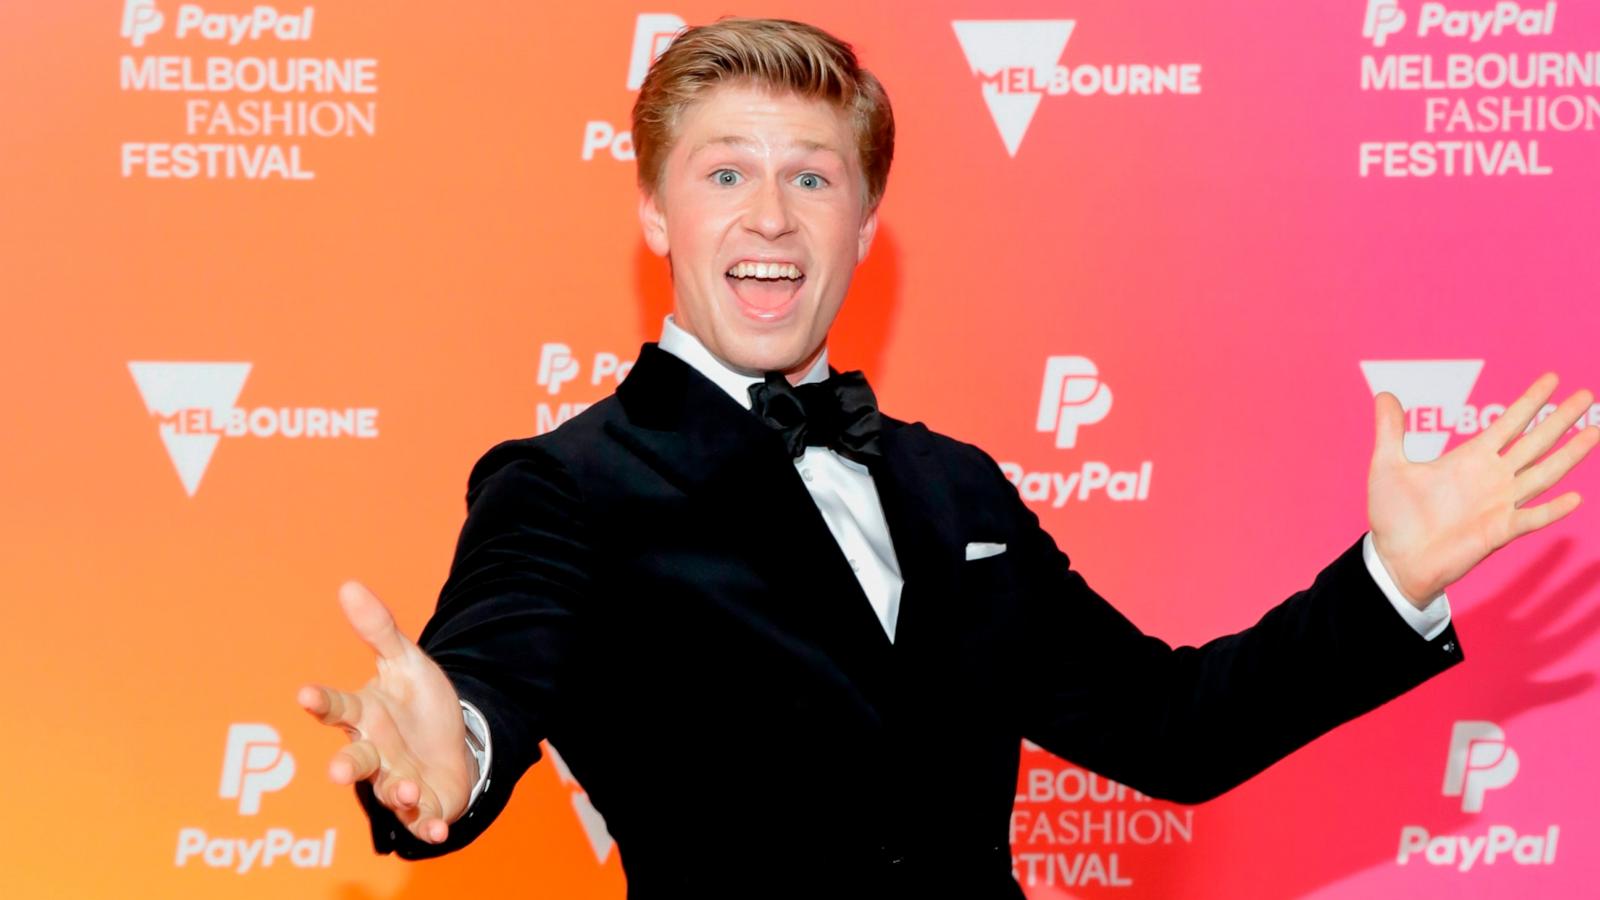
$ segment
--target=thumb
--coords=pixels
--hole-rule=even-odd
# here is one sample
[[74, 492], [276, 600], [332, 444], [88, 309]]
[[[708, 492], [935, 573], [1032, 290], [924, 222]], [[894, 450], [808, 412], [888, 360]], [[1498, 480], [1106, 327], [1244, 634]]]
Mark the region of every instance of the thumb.
[[1405, 426], [1405, 415], [1401, 403], [1394, 394], [1384, 391], [1375, 396], [1375, 443], [1373, 457], [1374, 464], [1385, 463], [1402, 463], [1407, 461], [1403, 446]]
[[339, 601], [347, 618], [363, 641], [382, 658], [390, 660], [402, 659], [406, 656], [410, 643], [399, 630], [390, 611], [366, 586], [357, 581], [351, 580], [340, 586]]

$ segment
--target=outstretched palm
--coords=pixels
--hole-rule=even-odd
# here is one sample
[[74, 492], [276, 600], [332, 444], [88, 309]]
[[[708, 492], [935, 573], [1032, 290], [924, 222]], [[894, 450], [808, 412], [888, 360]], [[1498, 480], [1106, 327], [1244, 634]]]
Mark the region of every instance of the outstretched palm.
[[1579, 505], [1579, 494], [1570, 491], [1537, 506], [1525, 505], [1554, 485], [1596, 445], [1600, 429], [1585, 427], [1548, 458], [1539, 460], [1586, 411], [1595, 398], [1589, 390], [1579, 390], [1525, 435], [1527, 425], [1553, 394], [1558, 378], [1547, 372], [1482, 433], [1434, 461], [1419, 463], [1408, 461], [1403, 452], [1404, 412], [1397, 398], [1385, 391], [1376, 396], [1376, 441], [1369, 474], [1368, 509], [1374, 547], [1402, 592], [1419, 607], [1506, 543], [1564, 517]]
[[355, 693], [314, 685], [300, 688], [298, 702], [322, 723], [342, 728], [351, 734], [352, 742], [336, 753], [329, 767], [330, 778], [343, 785], [371, 779], [375, 796], [416, 836], [431, 843], [444, 840], [450, 823], [464, 812], [476, 774], [476, 765], [467, 749], [464, 724], [456, 692], [444, 672], [414, 643], [398, 630], [391, 614], [375, 595], [355, 581], [341, 586], [340, 601], [347, 617], [364, 642], [377, 653], [377, 675]]

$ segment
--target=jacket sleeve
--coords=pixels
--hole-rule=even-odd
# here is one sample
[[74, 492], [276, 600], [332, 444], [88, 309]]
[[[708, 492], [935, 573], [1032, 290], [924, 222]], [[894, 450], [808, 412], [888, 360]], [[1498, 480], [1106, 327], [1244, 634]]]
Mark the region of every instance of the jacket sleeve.
[[1200, 645], [1175, 647], [1143, 633], [1090, 587], [1007, 482], [1004, 487], [1017, 527], [1023, 587], [1023, 736], [1055, 754], [1152, 796], [1184, 803], [1200, 803], [1233, 788], [1333, 727], [1371, 710], [1464, 659], [1453, 623], [1429, 641], [1400, 617], [1364, 565], [1359, 538], [1317, 575], [1311, 584], [1266, 612], [1253, 626]]
[[433, 857], [456, 850], [474, 840], [502, 811], [518, 778], [540, 757], [539, 744], [558, 718], [562, 674], [574, 651], [585, 596], [591, 582], [593, 549], [583, 517], [583, 504], [576, 483], [558, 461], [525, 439], [497, 444], [479, 459], [468, 478], [467, 514], [436, 609], [419, 638], [419, 646], [445, 671], [461, 698], [475, 705], [487, 721], [494, 754], [487, 786], [441, 844], [430, 844], [414, 837], [373, 795], [370, 784], [361, 781], [355, 789], [371, 823], [374, 849], [409, 859]]

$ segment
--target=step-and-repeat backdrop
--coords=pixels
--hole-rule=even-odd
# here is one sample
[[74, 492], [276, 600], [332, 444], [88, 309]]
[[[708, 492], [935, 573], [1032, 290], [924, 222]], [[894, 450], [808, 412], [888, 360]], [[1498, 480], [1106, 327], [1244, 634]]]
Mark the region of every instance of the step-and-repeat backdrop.
[[[415, 635], [447, 572], [471, 463], [497, 440], [547, 431], [614, 389], [671, 304], [667, 268], [640, 240], [628, 115], [645, 68], [678, 28], [730, 12], [807, 19], [851, 40], [892, 96], [900, 137], [878, 237], [833, 336], [834, 361], [867, 370], [887, 410], [986, 447], [1093, 584], [1146, 630], [1188, 644], [1247, 626], [1362, 535], [1374, 391], [1394, 391], [1407, 406], [1410, 456], [1436, 458], [1480, 429], [1543, 370], [1562, 373], [1562, 392], [1599, 382], [1595, 198], [1600, 195], [1600, 8], [1591, 3], [1387, 0], [1296, 3], [1075, 1], [630, 3], [76, 0], [0, 4], [0, 381], [6, 397], [0, 626], [0, 770], [5, 777], [0, 894], [10, 897], [622, 897], [621, 859], [579, 784], [552, 761], [530, 770], [504, 818], [465, 852], [419, 865], [373, 855], [357, 803], [324, 772], [343, 736], [311, 721], [293, 701], [304, 680], [359, 686], [373, 662], [340, 617], [335, 588], [348, 577], [371, 584]], [[1198, 808], [1157, 801], [1029, 747], [1011, 820], [1016, 873], [1031, 896], [1580, 896], [1600, 879], [1595, 671], [1600, 653], [1600, 466], [1590, 463], [1568, 481], [1594, 499], [1566, 520], [1493, 556], [1449, 592], [1468, 661]], [[784, 815], [783, 773], [772, 773], [768, 802], [729, 815], [730, 831]]]

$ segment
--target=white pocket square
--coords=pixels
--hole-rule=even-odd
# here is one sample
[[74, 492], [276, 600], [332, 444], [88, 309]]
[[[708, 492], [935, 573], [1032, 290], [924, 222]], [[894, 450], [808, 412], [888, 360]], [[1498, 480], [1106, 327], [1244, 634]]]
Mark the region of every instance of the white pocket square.
[[996, 556], [1006, 551], [1006, 544], [1002, 543], [978, 542], [968, 542], [965, 549], [965, 559], [971, 561]]

